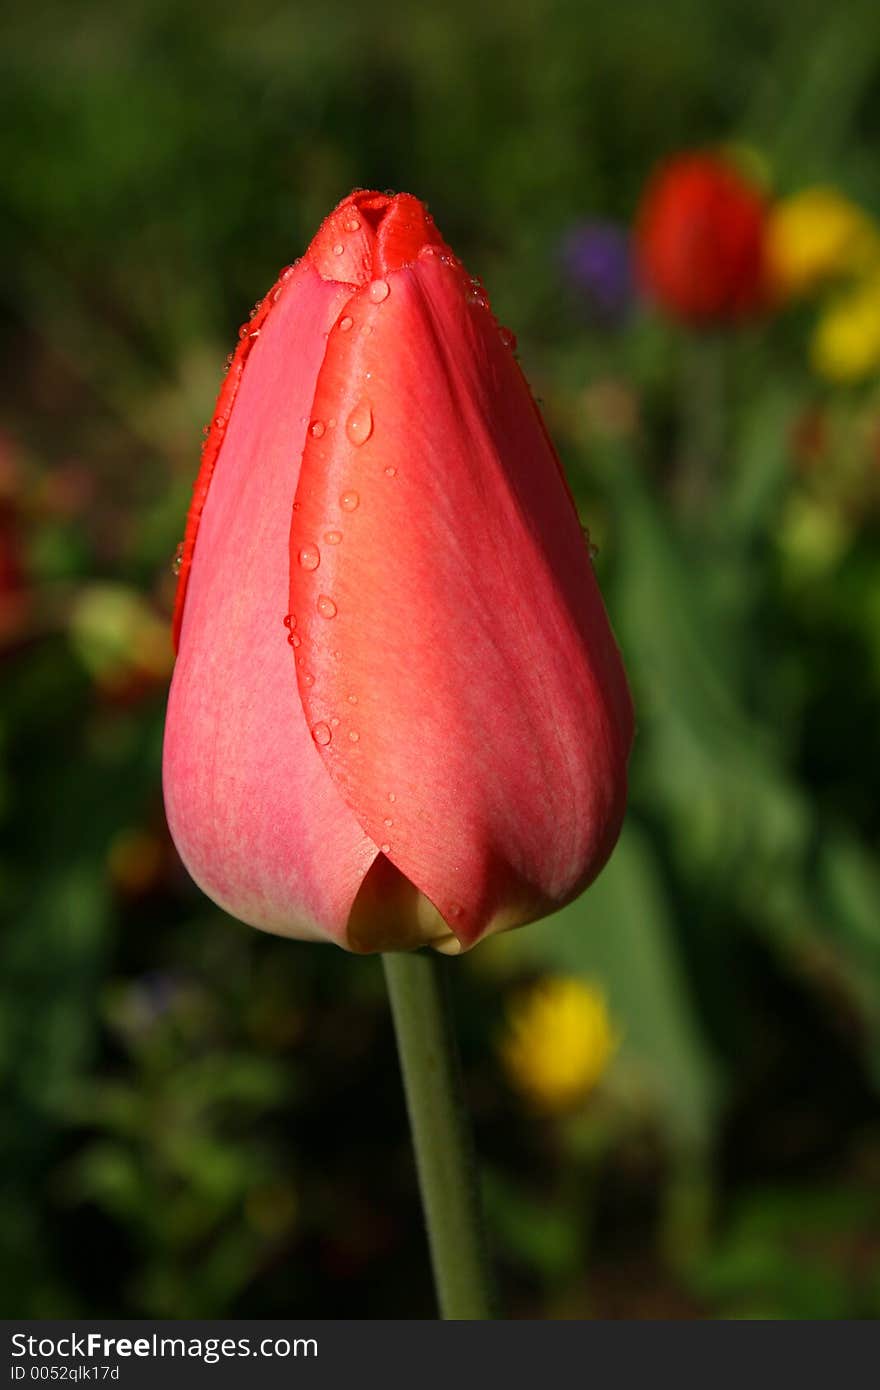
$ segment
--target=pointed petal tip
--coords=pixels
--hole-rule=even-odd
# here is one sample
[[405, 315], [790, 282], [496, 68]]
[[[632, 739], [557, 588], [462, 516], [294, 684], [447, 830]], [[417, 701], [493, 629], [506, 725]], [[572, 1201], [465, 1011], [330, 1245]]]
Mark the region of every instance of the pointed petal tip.
[[372, 190], [355, 190], [336, 207], [325, 220], [310, 245], [307, 256], [322, 277], [359, 287], [411, 264], [428, 244], [449, 252], [425, 204], [409, 193], [382, 193]]

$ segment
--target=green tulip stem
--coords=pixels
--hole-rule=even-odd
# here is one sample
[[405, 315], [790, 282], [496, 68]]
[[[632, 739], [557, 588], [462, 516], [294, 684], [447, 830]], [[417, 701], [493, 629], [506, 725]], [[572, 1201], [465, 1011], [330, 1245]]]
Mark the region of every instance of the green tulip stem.
[[681, 510], [687, 518], [704, 528], [710, 522], [722, 483], [722, 468], [725, 450], [725, 420], [729, 405], [727, 400], [728, 344], [720, 331], [688, 335], [682, 346], [681, 386], [682, 390], [681, 416], [682, 432], [677, 488]]
[[382, 957], [393, 1016], [440, 1313], [444, 1320], [483, 1320], [492, 1318], [491, 1282], [470, 1126], [464, 1105], [457, 1047], [449, 997], [448, 978], [450, 962], [432, 951], [387, 954]]

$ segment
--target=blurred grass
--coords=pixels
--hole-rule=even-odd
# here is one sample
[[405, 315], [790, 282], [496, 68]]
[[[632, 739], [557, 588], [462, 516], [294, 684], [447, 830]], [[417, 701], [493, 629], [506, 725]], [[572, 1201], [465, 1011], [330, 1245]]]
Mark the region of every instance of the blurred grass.
[[[182, 873], [164, 832], [158, 778], [165, 677], [149, 643], [150, 624], [169, 613], [170, 567], [223, 361], [252, 302], [303, 248], [326, 209], [354, 185], [407, 188], [428, 199], [442, 229], [490, 290], [496, 314], [513, 329], [599, 550], [599, 575], [627, 660], [640, 714], [630, 817], [618, 853], [590, 893], [551, 921], [481, 947], [457, 972], [464, 1055], [508, 1305], [515, 1316], [876, 1317], [880, 1310], [880, 883], [877, 872], [880, 661], [877, 387], [833, 392], [810, 379], [798, 314], [725, 342], [722, 464], [701, 510], [681, 507], [682, 381], [694, 345], [646, 311], [615, 331], [590, 322], [560, 270], [560, 242], [573, 223], [593, 215], [628, 221], [654, 159], [683, 145], [736, 142], [780, 191], [830, 180], [880, 215], [880, 21], [874, 4], [655, 3], [413, 7], [217, 7], [87, 0], [75, 10], [45, 2], [10, 14], [0, 64], [2, 302], [7, 360], [0, 427], [0, 537], [21, 571], [8, 624], [1, 609], [0, 767], [2, 954], [0, 1057], [6, 1139], [0, 1177], [0, 1283], [9, 1315], [430, 1315], [432, 1308], [393, 1050], [376, 963], [249, 933], [210, 908]], [[601, 980], [625, 1040], [600, 1092], [575, 1116], [536, 1120], [504, 1082], [495, 1050], [508, 991], [525, 979], [560, 970]], [[797, 450], [799, 422], [820, 414], [828, 438], [816, 457]]]

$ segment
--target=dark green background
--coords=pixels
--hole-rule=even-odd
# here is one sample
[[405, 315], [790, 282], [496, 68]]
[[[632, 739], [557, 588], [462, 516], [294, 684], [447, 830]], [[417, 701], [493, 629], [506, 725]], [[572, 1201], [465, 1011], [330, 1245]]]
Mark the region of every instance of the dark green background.
[[[455, 968], [457, 1012], [504, 1298], [511, 1317], [877, 1317], [880, 1313], [880, 882], [877, 869], [880, 660], [877, 392], [823, 389], [805, 366], [809, 311], [703, 343], [645, 311], [616, 334], [593, 326], [560, 271], [559, 243], [577, 219], [629, 219], [654, 160], [684, 145], [738, 142], [781, 193], [828, 179], [880, 214], [880, 16], [871, 0], [834, 5], [758, 0], [412, 6], [132, 3], [18, 5], [7, 17], [0, 69], [4, 516], [27, 571], [27, 614], [2, 653], [0, 1078], [5, 1098], [0, 1179], [0, 1283], [6, 1316], [431, 1316], [431, 1290], [378, 961], [262, 936], [223, 917], [191, 885], [166, 844], [159, 786], [164, 683], [134, 680], [110, 697], [84, 655], [74, 616], [95, 581], [125, 585], [165, 616], [173, 589], [169, 569], [224, 359], [253, 301], [305, 246], [324, 213], [355, 184], [417, 192], [511, 327], [599, 549], [598, 567], [640, 712], [630, 815], [618, 853], [594, 890], [560, 917], [479, 949]], [[579, 1115], [536, 1119], [503, 1079], [495, 1047], [514, 986], [560, 969], [601, 979], [625, 1040], [604, 1087]], [[159, 860], [139, 888], [108, 869], [121, 831], [145, 831]], [[692, 437], [718, 443], [698, 498], [681, 489], [682, 458]], [[806, 461], [791, 441], [821, 411], [827, 443]]]

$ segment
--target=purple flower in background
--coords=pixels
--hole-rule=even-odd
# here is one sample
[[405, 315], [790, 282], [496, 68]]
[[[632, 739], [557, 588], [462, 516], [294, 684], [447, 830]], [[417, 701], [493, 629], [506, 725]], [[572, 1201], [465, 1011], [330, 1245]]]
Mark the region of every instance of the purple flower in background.
[[635, 294], [630, 237], [625, 228], [608, 221], [591, 221], [575, 225], [566, 235], [561, 246], [562, 261], [567, 278], [586, 303], [593, 315], [607, 326], [616, 326], [622, 323], [631, 309]]

